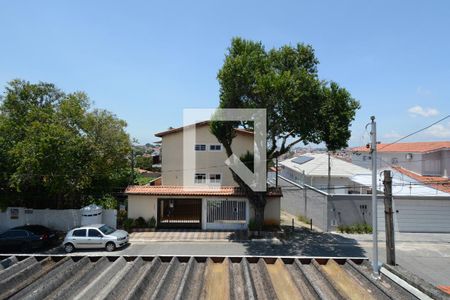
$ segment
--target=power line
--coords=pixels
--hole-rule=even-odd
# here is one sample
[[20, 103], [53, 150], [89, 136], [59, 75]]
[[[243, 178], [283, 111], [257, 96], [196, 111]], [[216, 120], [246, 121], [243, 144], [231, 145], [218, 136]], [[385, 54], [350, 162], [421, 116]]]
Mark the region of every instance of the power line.
[[427, 126], [413, 132], [405, 136], [398, 139], [393, 142], [386, 145], [376, 150], [381, 150], [387, 147], [397, 143], [405, 139], [423, 131], [445, 120], [449, 118], [450, 118], [450, 115], [448, 115], [435, 122]]

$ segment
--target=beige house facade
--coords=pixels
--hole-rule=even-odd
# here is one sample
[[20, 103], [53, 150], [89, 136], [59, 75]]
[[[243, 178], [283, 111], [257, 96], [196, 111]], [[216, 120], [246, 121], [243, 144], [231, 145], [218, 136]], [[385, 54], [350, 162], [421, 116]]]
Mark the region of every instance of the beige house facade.
[[[157, 185], [129, 186], [126, 191], [128, 198], [128, 217], [133, 219], [141, 217], [147, 220], [153, 217], [157, 220], [157, 228], [200, 228], [206, 230], [234, 230], [247, 229], [250, 221], [254, 216], [254, 210], [245, 195], [233, 180], [231, 172], [225, 162], [227, 158], [225, 151], [214, 135], [210, 132], [208, 121], [195, 124], [196, 138], [193, 151], [195, 156], [195, 170], [189, 173], [189, 178], [183, 178], [187, 172], [183, 172], [183, 128], [178, 128], [155, 134], [161, 138], [161, 177]], [[265, 223], [273, 225], [280, 225], [280, 201], [281, 191], [273, 189], [268, 191], [268, 199], [265, 211]], [[236, 135], [232, 144], [232, 150], [238, 157], [248, 152], [253, 152], [253, 133], [245, 130], [236, 130]]]

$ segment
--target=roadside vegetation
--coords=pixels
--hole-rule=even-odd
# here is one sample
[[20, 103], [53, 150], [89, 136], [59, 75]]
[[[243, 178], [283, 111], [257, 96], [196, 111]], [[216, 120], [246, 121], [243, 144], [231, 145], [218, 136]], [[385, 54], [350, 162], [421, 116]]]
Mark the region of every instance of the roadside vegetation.
[[339, 225], [338, 228], [338, 232], [342, 233], [355, 234], [368, 234], [372, 233], [372, 227], [371, 225], [362, 223], [364, 224], [343, 225]]
[[140, 217], [136, 219], [128, 218], [124, 218], [123, 221], [117, 223], [121, 223], [117, 225], [127, 231], [132, 231], [132, 229], [152, 229], [156, 227], [156, 219], [153, 217], [149, 218], [151, 219], [146, 220], [142, 217]]
[[302, 222], [309, 225], [311, 224], [311, 219], [308, 218], [302, 215], [298, 215], [297, 220], [298, 218], [298, 221]]
[[126, 187], [130, 180], [130, 164], [131, 140], [125, 130], [127, 123], [109, 111], [92, 107], [88, 95], [83, 92], [65, 93], [53, 84], [44, 82], [32, 83], [22, 80], [14, 80], [8, 83], [0, 100], [0, 206], [21, 206], [33, 208], [77, 208], [87, 203], [104, 203], [107, 207], [114, 206], [113, 198]]

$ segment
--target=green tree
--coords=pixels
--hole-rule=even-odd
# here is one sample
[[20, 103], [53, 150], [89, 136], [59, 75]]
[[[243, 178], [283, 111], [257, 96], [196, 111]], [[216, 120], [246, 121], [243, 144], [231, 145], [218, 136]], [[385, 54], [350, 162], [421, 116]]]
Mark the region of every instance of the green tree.
[[[294, 46], [285, 46], [267, 51], [261, 43], [238, 38], [234, 38], [228, 51], [223, 65], [218, 74], [218, 79], [220, 86], [220, 101], [219, 108], [267, 108], [267, 164], [276, 157], [288, 152], [295, 145], [301, 142], [306, 143], [321, 143], [323, 135], [321, 129], [325, 110], [321, 109], [326, 101], [324, 94], [325, 82], [319, 79], [317, 69], [318, 61], [311, 46], [300, 44]], [[229, 157], [232, 153], [231, 146], [235, 133], [234, 128], [241, 126], [251, 128], [251, 124], [239, 122], [217, 122], [211, 122], [211, 131], [223, 145]], [[255, 211], [255, 220], [259, 228], [263, 225], [264, 211], [266, 203], [266, 192], [255, 192], [250, 188], [231, 170], [234, 179], [245, 192]]]
[[147, 156], [139, 155], [141, 156], [136, 156], [136, 160], [135, 164], [136, 168], [138, 168], [147, 170], [151, 171], [152, 169], [153, 160], [151, 156]]
[[350, 126], [355, 116], [356, 110], [360, 108], [359, 102], [352, 98], [350, 94], [346, 89], [342, 88], [335, 82], [332, 82], [328, 85], [324, 85], [322, 90], [324, 100], [320, 112], [322, 123], [320, 129], [321, 135], [321, 139], [326, 145], [328, 152], [328, 182], [327, 187], [329, 193], [331, 188], [331, 171], [330, 156], [332, 152], [348, 147], [348, 141], [351, 135]]
[[3, 171], [0, 182], [2, 190], [6, 190], [14, 205], [24, 205], [36, 207], [61, 207], [78, 206], [88, 195], [102, 196], [123, 181], [124, 173], [123, 169], [128, 165], [127, 158], [130, 148], [129, 136], [124, 130], [126, 123], [107, 111], [99, 110], [90, 110], [90, 103], [86, 94], [81, 92], [67, 94], [61, 91], [52, 84], [42, 82], [35, 84], [20, 80], [13, 80], [7, 86], [0, 103], [0, 166]]

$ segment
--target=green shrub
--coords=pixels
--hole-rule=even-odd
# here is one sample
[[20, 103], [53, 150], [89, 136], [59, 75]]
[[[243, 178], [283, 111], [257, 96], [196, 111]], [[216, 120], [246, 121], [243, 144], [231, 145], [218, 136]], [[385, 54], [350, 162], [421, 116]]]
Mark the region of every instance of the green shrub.
[[134, 224], [134, 220], [132, 218], [128, 218], [123, 221], [123, 228], [127, 231], [129, 231], [133, 228]]
[[298, 215], [298, 218], [297, 216], [298, 221], [308, 224], [308, 225], [311, 224], [311, 219], [308, 218], [302, 215]]
[[127, 218], [127, 212], [125, 211], [118, 211], [117, 218], [117, 224], [119, 228], [122, 228], [124, 226], [124, 222]]
[[83, 206], [86, 206], [91, 204], [95, 204], [100, 206], [105, 209], [117, 209], [118, 205], [117, 201], [113, 196], [109, 194], [105, 194], [100, 198], [95, 198], [91, 196], [87, 197], [83, 202]]
[[364, 223], [364, 224], [341, 225], [340, 224], [337, 228], [338, 232], [352, 234], [357, 234], [372, 233], [372, 227], [368, 224]]
[[146, 228], [147, 226], [147, 224], [144, 218], [142, 217], [137, 218], [134, 222], [134, 227], [137, 228]]
[[148, 227], [151, 228], [155, 228], [156, 226], [156, 220], [154, 216], [153, 216], [149, 219], [148, 223]]
[[258, 230], [257, 229], [257, 225], [255, 220], [253, 219], [251, 219], [248, 224], [248, 229], [252, 231]]

